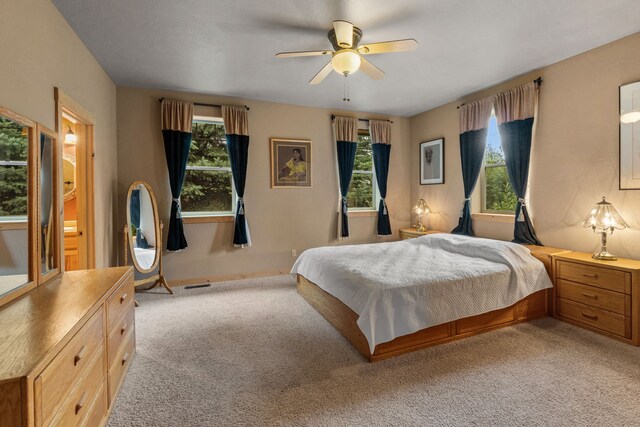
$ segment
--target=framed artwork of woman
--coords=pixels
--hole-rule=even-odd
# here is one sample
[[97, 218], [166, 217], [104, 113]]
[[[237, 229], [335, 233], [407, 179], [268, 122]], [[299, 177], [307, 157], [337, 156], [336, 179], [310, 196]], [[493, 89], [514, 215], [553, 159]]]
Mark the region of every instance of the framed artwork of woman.
[[311, 166], [312, 164], [311, 141], [309, 140], [270, 138], [271, 152], [271, 188], [311, 188]]

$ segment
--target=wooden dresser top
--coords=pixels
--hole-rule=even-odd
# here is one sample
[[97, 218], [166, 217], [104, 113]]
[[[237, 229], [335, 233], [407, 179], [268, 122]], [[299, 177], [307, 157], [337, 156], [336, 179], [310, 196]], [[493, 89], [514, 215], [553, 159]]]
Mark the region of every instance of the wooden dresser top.
[[27, 376], [51, 354], [56, 354], [82, 325], [81, 319], [88, 317], [115, 289], [133, 273], [132, 267], [117, 267], [113, 268], [75, 271], [65, 273], [45, 285], [38, 287], [0, 309], [0, 382]]

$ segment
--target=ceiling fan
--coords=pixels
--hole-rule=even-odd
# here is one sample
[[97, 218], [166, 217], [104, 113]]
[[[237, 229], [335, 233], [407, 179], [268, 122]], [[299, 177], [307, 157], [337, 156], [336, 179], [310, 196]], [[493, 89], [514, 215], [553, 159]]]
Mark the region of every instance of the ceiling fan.
[[312, 85], [319, 84], [329, 75], [332, 69], [346, 77], [360, 69], [368, 76], [374, 80], [380, 80], [385, 73], [362, 56], [367, 55], [408, 51], [416, 49], [418, 42], [413, 39], [406, 39], [374, 43], [358, 46], [363, 34], [361, 29], [344, 20], [336, 20], [328, 34], [328, 38], [335, 50], [302, 51], [277, 53], [275, 57], [292, 57], [332, 55], [331, 61], [324, 66], [310, 81]]

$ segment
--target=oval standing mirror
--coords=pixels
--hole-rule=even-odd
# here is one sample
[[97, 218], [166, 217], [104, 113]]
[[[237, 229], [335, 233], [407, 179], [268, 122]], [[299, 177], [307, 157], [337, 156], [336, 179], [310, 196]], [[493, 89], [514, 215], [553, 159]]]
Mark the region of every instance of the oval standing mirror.
[[150, 187], [145, 182], [137, 181], [131, 185], [128, 192], [127, 207], [128, 234], [133, 262], [137, 270], [143, 273], [149, 273], [157, 267], [159, 259], [159, 244], [157, 237], [161, 239], [158, 214], [154, 195]]

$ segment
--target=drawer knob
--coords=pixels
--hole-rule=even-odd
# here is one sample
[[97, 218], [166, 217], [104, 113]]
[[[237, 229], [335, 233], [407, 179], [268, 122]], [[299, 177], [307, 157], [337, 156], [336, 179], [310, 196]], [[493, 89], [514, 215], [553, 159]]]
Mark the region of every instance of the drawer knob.
[[122, 361], [122, 362], [123, 367], [126, 363], [129, 357], [129, 353], [127, 353], [123, 356]]
[[598, 320], [598, 316], [596, 315], [591, 314], [583, 312], [582, 311], [582, 316], [588, 319], [593, 320]]
[[75, 407], [75, 414], [77, 415], [84, 406], [87, 398], [87, 394], [88, 393], [84, 392]]
[[126, 299], [128, 295], [129, 294], [125, 293], [120, 297], [120, 304], [123, 304]]
[[586, 293], [581, 294], [585, 297], [590, 298], [597, 300], [598, 298], [598, 296], [594, 294]]
[[126, 333], [127, 327], [127, 323], [124, 323], [122, 326], [120, 331], [121, 335], [124, 335], [125, 331]]
[[598, 275], [596, 274], [583, 273], [583, 276], [586, 277], [596, 279], [598, 279]]
[[83, 358], [86, 351], [86, 346], [83, 346], [77, 354], [75, 355], [74, 360], [74, 366], [78, 366], [77, 365]]

